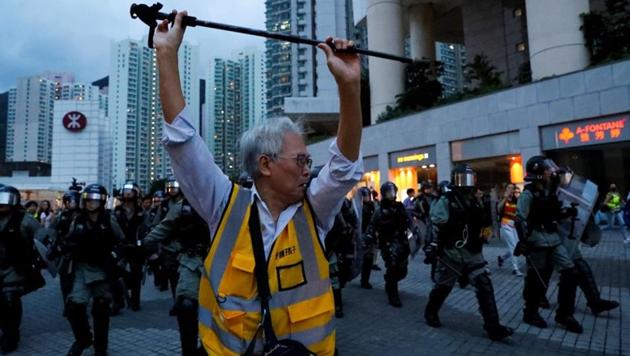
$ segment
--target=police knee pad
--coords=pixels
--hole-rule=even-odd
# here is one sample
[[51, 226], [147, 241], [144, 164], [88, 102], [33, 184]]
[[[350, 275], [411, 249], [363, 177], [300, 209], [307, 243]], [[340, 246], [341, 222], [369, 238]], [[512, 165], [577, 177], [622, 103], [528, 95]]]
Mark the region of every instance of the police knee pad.
[[100, 297], [96, 297], [98, 298], [94, 298], [93, 302], [92, 311], [92, 315], [95, 316], [109, 315], [110, 309], [110, 301], [108, 298]]
[[198, 301], [195, 299], [189, 297], [183, 296], [182, 296], [177, 297], [177, 298], [175, 306], [178, 312], [190, 313], [191, 312], [197, 313], [198, 309]]
[[577, 271], [581, 274], [592, 274], [592, 271], [589, 264], [584, 260], [584, 259], [580, 258], [573, 261], [573, 262]]
[[475, 287], [481, 290], [493, 292], [493, 285], [491, 280], [486, 272], [485, 272], [475, 277], [474, 282]]
[[86, 308], [86, 304], [81, 304], [70, 301], [68, 301], [65, 305], [65, 312], [68, 317], [72, 317], [77, 314], [84, 313]]

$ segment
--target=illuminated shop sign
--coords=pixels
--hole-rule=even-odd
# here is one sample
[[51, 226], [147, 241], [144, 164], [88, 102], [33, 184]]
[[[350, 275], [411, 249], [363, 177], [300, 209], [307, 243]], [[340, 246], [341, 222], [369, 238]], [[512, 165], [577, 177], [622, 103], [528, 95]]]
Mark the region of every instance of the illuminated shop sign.
[[413, 166], [420, 167], [424, 166], [435, 165], [435, 147], [426, 147], [424, 148], [418, 148], [409, 150], [394, 152], [389, 154], [389, 160], [390, 168], [397, 168]]
[[627, 128], [629, 116], [627, 114], [607, 118], [575, 122], [541, 128], [543, 150], [547, 150], [596, 144], [611, 143], [630, 140], [630, 129]]

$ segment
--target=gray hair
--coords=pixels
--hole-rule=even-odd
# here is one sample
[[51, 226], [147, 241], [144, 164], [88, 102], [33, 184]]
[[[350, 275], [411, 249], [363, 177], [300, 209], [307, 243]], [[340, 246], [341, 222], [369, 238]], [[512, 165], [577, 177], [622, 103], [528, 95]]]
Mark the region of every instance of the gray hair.
[[260, 171], [258, 165], [258, 158], [263, 154], [267, 154], [273, 156], [278, 155], [282, 149], [284, 135], [288, 132], [291, 132], [299, 135], [303, 135], [303, 129], [301, 124], [294, 122], [288, 117], [278, 117], [265, 120], [243, 133], [240, 139], [240, 151], [243, 170], [254, 179], [260, 176]]

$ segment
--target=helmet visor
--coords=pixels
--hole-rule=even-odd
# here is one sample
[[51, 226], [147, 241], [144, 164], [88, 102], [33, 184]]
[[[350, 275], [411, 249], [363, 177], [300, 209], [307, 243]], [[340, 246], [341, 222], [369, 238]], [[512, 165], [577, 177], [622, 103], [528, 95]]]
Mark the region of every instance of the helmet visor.
[[0, 205], [9, 205], [13, 206], [17, 205], [19, 201], [19, 197], [15, 194], [10, 192], [0, 192]]
[[107, 198], [107, 196], [103, 194], [97, 193], [84, 193], [83, 195], [83, 199], [86, 200], [100, 200], [105, 201]]
[[474, 187], [476, 184], [476, 175], [474, 172], [466, 171], [467, 172], [462, 172], [454, 173], [453, 176], [453, 180], [452, 184], [457, 187]]

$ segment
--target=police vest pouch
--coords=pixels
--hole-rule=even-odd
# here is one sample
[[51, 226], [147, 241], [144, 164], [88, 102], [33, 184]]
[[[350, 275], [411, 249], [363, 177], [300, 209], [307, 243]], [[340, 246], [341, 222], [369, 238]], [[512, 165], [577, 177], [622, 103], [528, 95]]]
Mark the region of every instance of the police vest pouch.
[[260, 326], [249, 345], [244, 355], [249, 356], [253, 355], [256, 343], [257, 336], [262, 329], [263, 332], [263, 356], [315, 356], [316, 354], [307, 349], [303, 344], [295, 340], [289, 339], [278, 340], [273, 329], [271, 321], [271, 315], [269, 307], [270, 291], [262, 238], [257, 206], [254, 201], [250, 210], [249, 227], [255, 261], [255, 273], [258, 290], [258, 294], [261, 304], [261, 312], [262, 318]]

